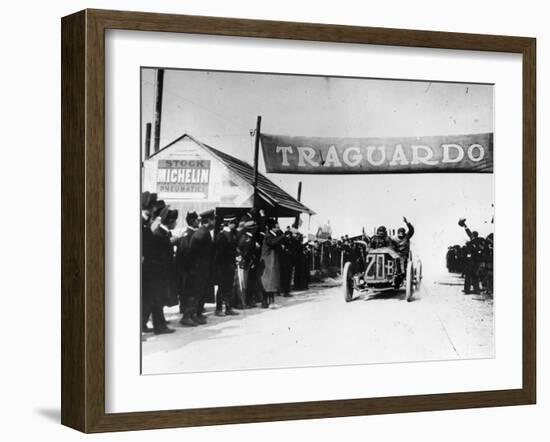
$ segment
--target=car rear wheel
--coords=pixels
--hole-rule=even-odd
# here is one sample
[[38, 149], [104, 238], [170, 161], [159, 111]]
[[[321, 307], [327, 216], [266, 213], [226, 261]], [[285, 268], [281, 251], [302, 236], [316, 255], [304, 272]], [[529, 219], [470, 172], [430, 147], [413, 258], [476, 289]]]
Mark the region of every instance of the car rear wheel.
[[416, 266], [414, 270], [415, 276], [415, 281], [416, 291], [418, 291], [421, 285], [422, 277], [422, 263], [419, 259], [416, 264]]
[[342, 275], [343, 277], [343, 281], [342, 285], [344, 294], [344, 298], [346, 302], [352, 301], [353, 297], [354, 288], [352, 268], [351, 267], [351, 262], [346, 262], [344, 266]]
[[406, 289], [405, 298], [408, 303], [412, 300], [413, 288], [413, 268], [412, 261], [409, 261], [407, 265], [405, 279], [405, 291]]

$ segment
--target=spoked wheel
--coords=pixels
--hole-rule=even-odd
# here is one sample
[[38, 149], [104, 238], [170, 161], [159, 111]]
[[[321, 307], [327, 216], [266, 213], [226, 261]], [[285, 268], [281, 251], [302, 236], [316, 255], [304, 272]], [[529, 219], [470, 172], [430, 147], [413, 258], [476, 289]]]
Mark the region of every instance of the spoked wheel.
[[411, 261], [409, 261], [407, 265], [406, 271], [405, 282], [405, 291], [406, 289], [405, 298], [408, 303], [412, 300], [413, 288], [413, 266]]
[[416, 290], [418, 291], [421, 285], [422, 277], [422, 263], [419, 259], [416, 264], [415, 271], [415, 280]]
[[344, 298], [346, 302], [352, 301], [353, 297], [354, 290], [353, 281], [353, 275], [351, 266], [351, 262], [346, 262], [343, 269], [343, 283], [342, 285], [344, 294]]

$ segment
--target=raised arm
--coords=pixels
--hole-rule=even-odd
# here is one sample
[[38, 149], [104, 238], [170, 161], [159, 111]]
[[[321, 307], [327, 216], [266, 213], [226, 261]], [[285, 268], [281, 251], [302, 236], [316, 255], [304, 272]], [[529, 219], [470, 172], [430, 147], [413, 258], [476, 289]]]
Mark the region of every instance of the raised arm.
[[463, 218], [458, 221], [459, 226], [463, 227], [469, 238], [469, 239], [473, 239], [473, 237], [472, 233], [466, 224], [466, 219]]
[[403, 217], [403, 219], [408, 228], [407, 235], [407, 236], [409, 239], [414, 235], [415, 231], [414, 226], [408, 221], [406, 217]]

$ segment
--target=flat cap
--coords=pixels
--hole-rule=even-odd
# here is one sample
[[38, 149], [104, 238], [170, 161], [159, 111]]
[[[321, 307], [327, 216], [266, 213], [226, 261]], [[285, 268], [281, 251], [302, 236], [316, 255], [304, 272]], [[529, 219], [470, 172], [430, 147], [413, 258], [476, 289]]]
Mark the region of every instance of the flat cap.
[[200, 214], [200, 217], [204, 219], [211, 219], [215, 217], [215, 211], [214, 209], [210, 209], [210, 210], [205, 211]]

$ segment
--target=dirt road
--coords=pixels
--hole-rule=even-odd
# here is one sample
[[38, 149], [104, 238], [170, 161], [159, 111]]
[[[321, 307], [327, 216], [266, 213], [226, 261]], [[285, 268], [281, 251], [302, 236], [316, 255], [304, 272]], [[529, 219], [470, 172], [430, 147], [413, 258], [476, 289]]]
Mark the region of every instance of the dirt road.
[[459, 279], [447, 276], [437, 281], [424, 281], [413, 302], [404, 302], [402, 293], [381, 296], [367, 300], [361, 295], [349, 303], [344, 302], [341, 287], [314, 287], [306, 292], [295, 292], [292, 298], [276, 297], [277, 309], [250, 309], [234, 317], [217, 317], [212, 314], [213, 305], [207, 305], [208, 325], [192, 328], [181, 328], [178, 323], [177, 307], [167, 310], [167, 318], [178, 331], [170, 335], [147, 335], [142, 347], [144, 374], [335, 365], [477, 358], [494, 357], [493, 324], [493, 301], [484, 297], [462, 294]]

